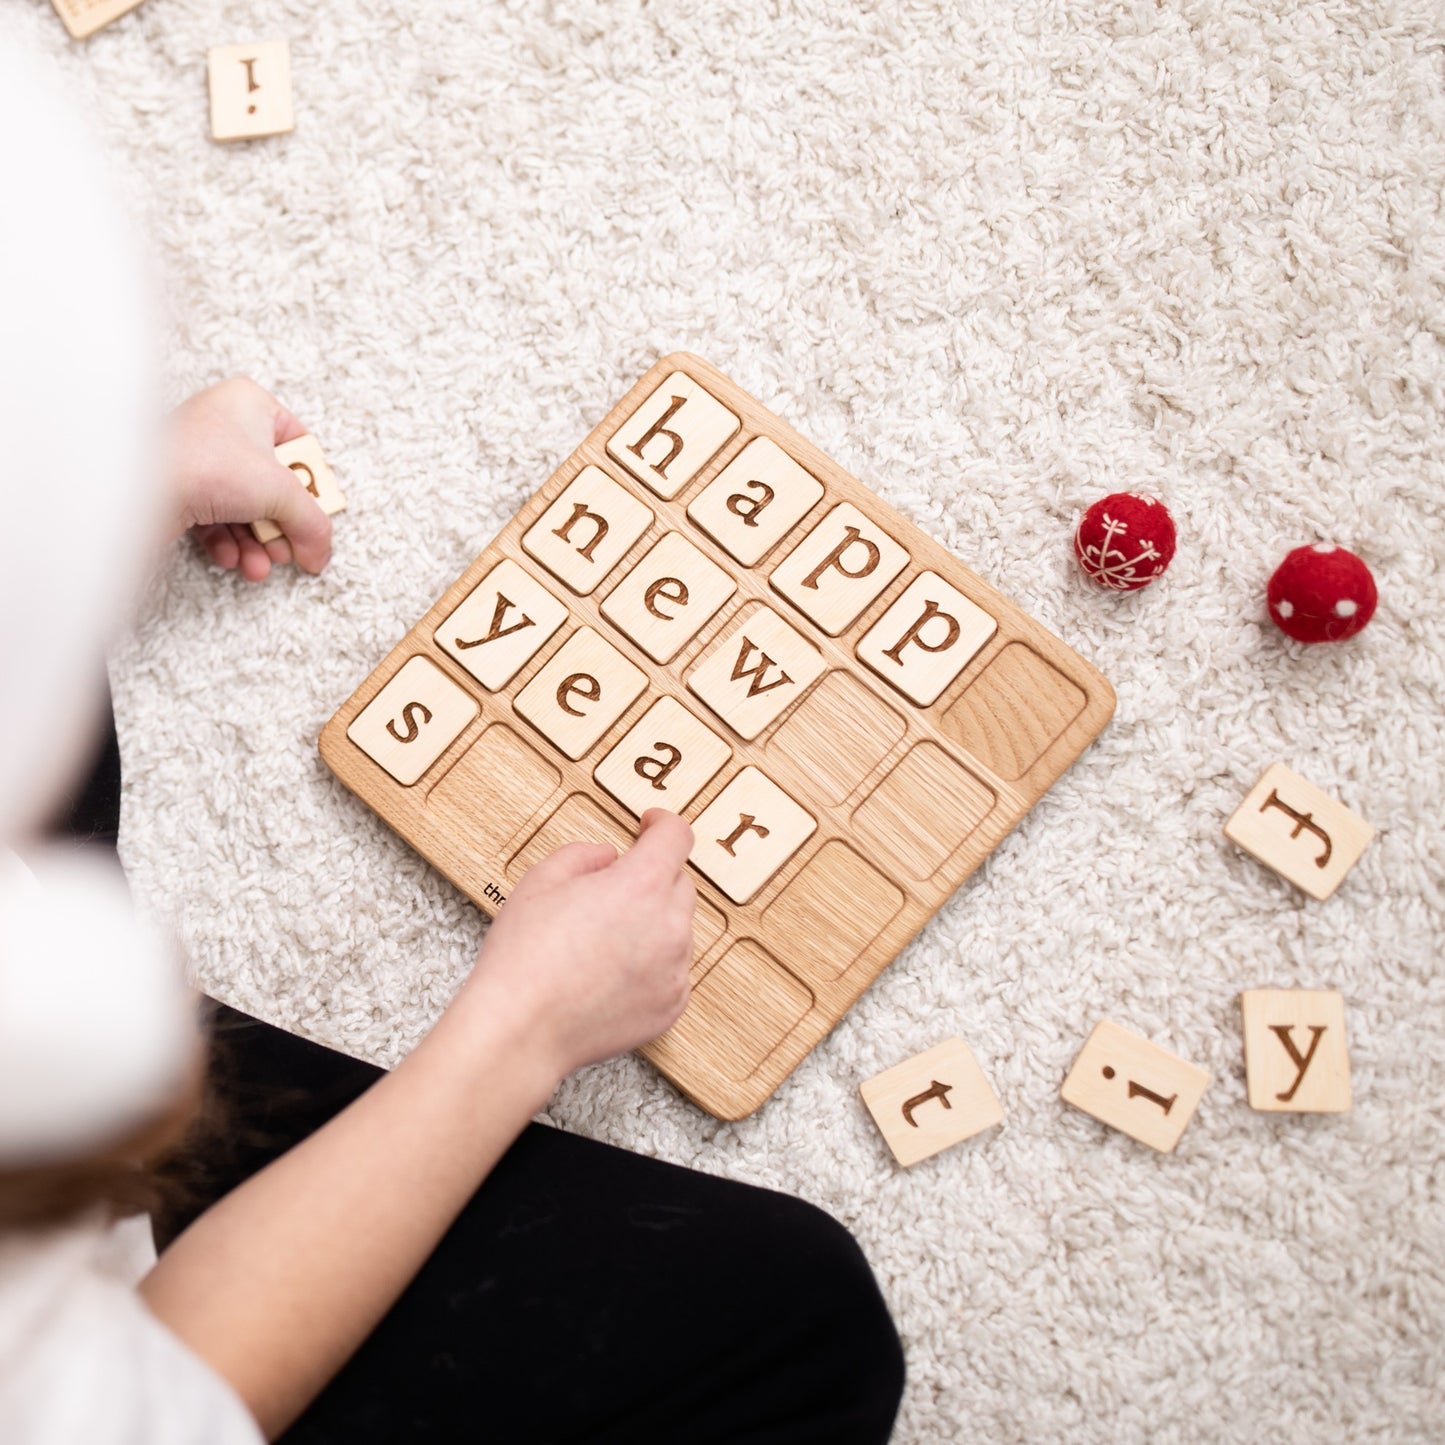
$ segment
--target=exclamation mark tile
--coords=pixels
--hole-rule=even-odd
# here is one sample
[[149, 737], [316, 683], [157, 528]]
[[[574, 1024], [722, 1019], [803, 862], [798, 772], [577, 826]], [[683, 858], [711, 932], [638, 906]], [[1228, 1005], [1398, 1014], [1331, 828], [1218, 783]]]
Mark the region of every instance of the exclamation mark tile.
[[216, 141], [229, 141], [283, 134], [294, 129], [289, 42], [282, 40], [213, 47], [208, 53], [211, 132]]

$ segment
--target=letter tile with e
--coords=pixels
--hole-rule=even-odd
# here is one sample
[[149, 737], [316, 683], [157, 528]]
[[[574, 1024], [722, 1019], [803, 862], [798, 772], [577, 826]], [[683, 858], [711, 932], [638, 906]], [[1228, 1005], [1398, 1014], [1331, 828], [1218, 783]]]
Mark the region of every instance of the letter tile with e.
[[647, 683], [646, 674], [591, 628], [580, 627], [515, 697], [515, 710], [570, 759], [579, 760], [642, 693]]
[[667, 663], [689, 642], [736, 591], [736, 581], [678, 532], [666, 534], [605, 598], [600, 609], [604, 615], [656, 662]]

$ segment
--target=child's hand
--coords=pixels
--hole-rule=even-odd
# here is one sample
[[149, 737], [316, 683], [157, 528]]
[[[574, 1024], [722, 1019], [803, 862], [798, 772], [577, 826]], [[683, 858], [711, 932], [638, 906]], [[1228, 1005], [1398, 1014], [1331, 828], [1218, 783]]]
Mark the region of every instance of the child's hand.
[[[176, 534], [191, 529], [213, 563], [227, 569], [238, 567], [249, 581], [265, 580], [273, 563], [295, 562], [311, 573], [322, 571], [330, 557], [331, 521], [291, 470], [275, 460], [274, 447], [306, 434], [304, 426], [270, 394], [250, 379], [237, 377], [197, 393], [176, 409], [171, 418], [171, 467], [179, 509]], [[263, 518], [273, 519], [285, 535], [266, 545], [257, 540], [247, 524]]]
[[688, 1000], [695, 888], [683, 869], [693, 843], [692, 828], [675, 814], [654, 808], [643, 815], [639, 840], [621, 857], [610, 845], [578, 843], [566, 846], [532, 868], [517, 885], [490, 928], [472, 976], [456, 1003], [490, 1013], [502, 1012], [529, 1032], [558, 1080], [587, 1063], [602, 1060], [656, 1038], [680, 1016]]

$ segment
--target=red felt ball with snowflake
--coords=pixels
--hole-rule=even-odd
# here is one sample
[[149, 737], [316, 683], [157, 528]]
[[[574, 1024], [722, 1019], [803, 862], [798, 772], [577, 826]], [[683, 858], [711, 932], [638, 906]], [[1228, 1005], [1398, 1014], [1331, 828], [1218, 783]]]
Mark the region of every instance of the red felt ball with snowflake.
[[1290, 550], [1270, 579], [1267, 592], [1269, 615], [1289, 637], [1308, 643], [1345, 640], [1361, 631], [1373, 616], [1377, 603], [1377, 588], [1368, 567], [1357, 555], [1333, 544], [1319, 543]]
[[1134, 591], [1147, 585], [1165, 572], [1176, 551], [1176, 532], [1172, 517], [1162, 502], [1142, 495], [1121, 492], [1112, 494], [1092, 504], [1081, 517], [1074, 536], [1074, 552], [1085, 573], [1102, 586], [1121, 591]]

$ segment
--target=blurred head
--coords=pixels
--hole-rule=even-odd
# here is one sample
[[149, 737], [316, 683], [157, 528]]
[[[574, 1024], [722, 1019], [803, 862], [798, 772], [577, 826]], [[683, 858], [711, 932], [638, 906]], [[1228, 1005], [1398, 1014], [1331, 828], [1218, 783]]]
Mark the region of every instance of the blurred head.
[[0, 565], [0, 704], [5, 742], [0, 749], [0, 1171], [33, 1171], [97, 1155], [170, 1111], [194, 1064], [194, 1023], [177, 967], [159, 943], [139, 928], [114, 866], [75, 858], [25, 865], [18, 860], [83, 759], [92, 737], [107, 647], [127, 620], [160, 519], [162, 497], [149, 452], [157, 421], [151, 321], [136, 244], [123, 220], [104, 161], [41, 58], [0, 51], [0, 506], [5, 549]]

